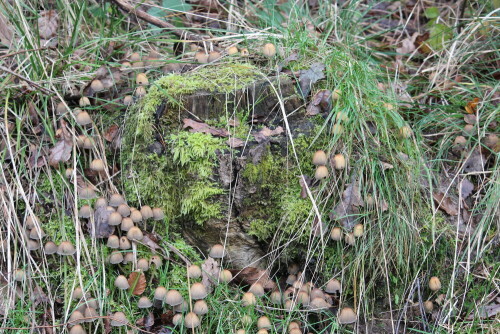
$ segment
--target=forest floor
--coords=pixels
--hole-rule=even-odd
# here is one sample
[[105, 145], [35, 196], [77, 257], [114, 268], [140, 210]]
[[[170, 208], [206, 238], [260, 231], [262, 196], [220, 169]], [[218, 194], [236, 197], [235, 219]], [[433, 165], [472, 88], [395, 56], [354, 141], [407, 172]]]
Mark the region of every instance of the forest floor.
[[172, 0], [51, 1], [9, 0], [0, 2], [0, 213], [0, 333], [27, 333], [500, 333], [500, 141], [500, 79], [499, 1], [441, 0], [370, 1]]

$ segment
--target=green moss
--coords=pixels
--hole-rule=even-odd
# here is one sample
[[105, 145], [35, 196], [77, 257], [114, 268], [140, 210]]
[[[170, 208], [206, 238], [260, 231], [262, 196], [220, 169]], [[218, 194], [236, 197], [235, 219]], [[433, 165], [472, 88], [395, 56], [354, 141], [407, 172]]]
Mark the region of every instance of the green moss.
[[43, 229], [47, 235], [48, 239], [58, 244], [62, 241], [68, 240], [72, 240], [76, 234], [75, 226], [72, 217], [63, 215], [62, 217], [53, 217], [47, 221], [43, 223]]

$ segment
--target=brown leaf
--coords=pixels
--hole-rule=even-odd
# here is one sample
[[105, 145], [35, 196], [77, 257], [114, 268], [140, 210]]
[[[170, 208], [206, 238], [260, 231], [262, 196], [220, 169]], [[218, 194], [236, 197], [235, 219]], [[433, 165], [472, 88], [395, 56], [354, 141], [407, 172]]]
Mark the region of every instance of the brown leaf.
[[245, 143], [244, 141], [238, 138], [232, 137], [225, 142], [230, 146], [228, 147], [234, 148], [243, 147]]
[[333, 220], [335, 219], [340, 221], [348, 231], [354, 226], [356, 220], [356, 216], [360, 213], [359, 207], [365, 206], [364, 205], [359, 188], [357, 185], [357, 181], [348, 184], [343, 194], [342, 199], [330, 214], [330, 218]]
[[264, 141], [269, 137], [273, 136], [278, 135], [284, 132], [284, 129], [280, 126], [279, 125], [276, 129], [272, 130], [267, 127], [265, 127], [256, 133], [254, 133], [254, 137], [257, 142], [260, 143]]
[[147, 284], [145, 275], [141, 272], [131, 272], [128, 279], [128, 282], [130, 286], [129, 290], [133, 295], [140, 296], [145, 291], [146, 287]]
[[469, 114], [475, 114], [477, 110], [477, 105], [479, 104], [480, 100], [480, 99], [476, 97], [471, 101], [469, 101], [465, 107], [465, 111]]
[[141, 242], [152, 250], [155, 251], [158, 249], [162, 249], [155, 240], [153, 240], [154, 238], [152, 234], [148, 232], [144, 232], [144, 235], [142, 240], [141, 241]]
[[208, 291], [211, 291], [213, 286], [218, 280], [220, 270], [219, 268], [219, 264], [212, 258], [208, 257], [204, 262], [202, 265], [202, 284], [206, 287]]
[[229, 136], [229, 132], [225, 129], [218, 129], [209, 125], [205, 123], [195, 121], [191, 119], [187, 119], [183, 119], [184, 124], [183, 128], [189, 128], [187, 127], [193, 128], [189, 131], [192, 132], [198, 132], [210, 134], [216, 136], [223, 137], [227, 137]]
[[323, 90], [318, 91], [313, 97], [311, 101], [306, 110], [307, 110], [306, 115], [311, 116], [316, 115], [321, 112], [326, 112], [330, 110], [331, 106], [332, 98], [331, 100], [332, 94], [330, 90], [323, 89]]
[[147, 316], [140, 318], [136, 321], [136, 325], [140, 327], [144, 327], [145, 329], [149, 331], [153, 325], [155, 320], [153, 313], [149, 312]]
[[13, 35], [12, 32], [12, 28], [7, 19], [3, 16], [2, 12], [0, 12], [0, 43], [6, 45], [4, 46], [10, 47], [12, 40]]
[[104, 139], [109, 142], [112, 142], [115, 138], [117, 135], [119, 131], [119, 129], [118, 125], [114, 124], [110, 126], [103, 135]]
[[94, 238], [108, 238], [114, 232], [115, 228], [114, 226], [108, 224], [108, 219], [111, 213], [112, 212], [105, 207], [98, 207], [94, 212], [94, 220], [89, 220], [87, 224], [90, 235]]
[[229, 126], [238, 127], [240, 124], [240, 122], [238, 118], [232, 118], [228, 120], [228, 124]]
[[452, 216], [457, 216], [458, 214], [458, 204], [454, 202], [452, 198], [448, 196], [445, 195], [442, 191], [438, 191], [438, 192], [433, 193], [433, 197], [439, 206], [438, 208], [443, 210], [448, 214]]
[[312, 178], [307, 175], [302, 175], [300, 176], [299, 177], [299, 183], [301, 187], [301, 192], [300, 194], [301, 198], [305, 199], [308, 197], [307, 193], [306, 184], [308, 188], [309, 187], [310, 187], [312, 183]]
[[49, 164], [53, 166], [57, 166], [58, 163], [67, 161], [70, 159], [72, 150], [73, 149], [73, 145], [72, 141], [64, 140], [60, 140], [50, 151], [49, 160]]
[[38, 24], [39, 34], [40, 38], [45, 39], [50, 39], [56, 35], [59, 22], [59, 18], [57, 12], [54, 10], [48, 10], [46, 11], [41, 11], [38, 20]]
[[474, 189], [474, 185], [466, 178], [464, 178], [460, 184], [459, 182], [460, 191], [462, 199], [467, 199]]
[[400, 54], [409, 54], [413, 52], [416, 48], [415, 47], [415, 41], [418, 35], [418, 33], [414, 33], [413, 36], [409, 37], [406, 38], [402, 40], [402, 46], [398, 48], [396, 48], [396, 52]]
[[473, 172], [480, 172], [484, 171], [484, 168], [486, 160], [485, 156], [477, 149], [475, 149], [471, 154], [467, 160], [465, 161], [463, 170], [468, 173]]
[[262, 285], [264, 289], [268, 290], [272, 290], [276, 287], [276, 283], [272, 280], [269, 274], [268, 270], [252, 267], [247, 267], [240, 270], [236, 269], [229, 269], [233, 275], [233, 281], [238, 284], [252, 285], [258, 282]]
[[474, 114], [467, 114], [464, 116], [464, 120], [467, 124], [471, 124], [473, 125], [477, 123], [477, 116]]
[[301, 70], [299, 74], [299, 81], [301, 90], [303, 97], [307, 97], [311, 90], [313, 84], [320, 80], [324, 78], [325, 76], [323, 72], [326, 66], [322, 63], [313, 63], [309, 69], [305, 70]]

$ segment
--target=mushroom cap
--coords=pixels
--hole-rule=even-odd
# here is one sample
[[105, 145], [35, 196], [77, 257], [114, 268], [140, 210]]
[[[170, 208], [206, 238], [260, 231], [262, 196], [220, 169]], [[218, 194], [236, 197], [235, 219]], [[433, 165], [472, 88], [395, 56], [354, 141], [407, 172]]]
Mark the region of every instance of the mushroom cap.
[[341, 309], [339, 314], [338, 316], [338, 320], [339, 324], [350, 324], [356, 322], [357, 318], [357, 316], [353, 309], [349, 307], [346, 307]]
[[116, 312], [112, 315], [111, 326], [117, 327], [127, 325], [129, 321], [123, 312]]
[[57, 253], [58, 247], [54, 242], [50, 241], [49, 241], [45, 244], [44, 251], [47, 255], [51, 255]]
[[257, 334], [268, 334], [268, 331], [265, 329], [261, 329], [257, 331]]
[[138, 210], [131, 210], [130, 218], [131, 218], [134, 223], [137, 223], [142, 221], [143, 219], [141, 212]]
[[59, 244], [57, 252], [59, 255], [66, 256], [73, 255], [76, 251], [74, 246], [73, 245], [70, 241], [64, 241]]
[[343, 126], [339, 124], [335, 124], [332, 129], [333, 134], [335, 135], [339, 135], [343, 133]]
[[310, 306], [311, 309], [316, 310], [327, 309], [331, 307], [331, 305], [324, 300], [324, 299], [320, 297], [315, 297], [317, 298], [312, 299], [309, 306]]
[[90, 116], [87, 111], [82, 111], [76, 115], [76, 121], [78, 125], [84, 126], [92, 123], [92, 121]]
[[208, 294], [205, 286], [201, 283], [195, 283], [191, 286], [190, 290], [191, 298], [194, 300], [204, 299], [207, 295]]
[[79, 324], [77, 324], [73, 326], [69, 331], [70, 334], [86, 334], [86, 332], [84, 328]]
[[125, 96], [124, 96], [123, 100], [123, 104], [127, 106], [128, 106], [134, 103], [133, 96], [131, 95], [127, 95]]
[[92, 81], [90, 85], [91, 89], [96, 92], [99, 92], [104, 90], [104, 86], [100, 79], [96, 79]]
[[151, 264], [153, 264], [157, 267], [160, 267], [162, 264], [162, 259], [161, 257], [157, 255], [153, 255], [152, 257], [151, 255], [150, 261], [149, 261], [151, 266]]
[[41, 240], [44, 236], [45, 238], [46, 234], [43, 230], [42, 228], [37, 229], [36, 226], [34, 229], [33, 227], [30, 231], [29, 237], [34, 240]]
[[189, 311], [190, 305], [186, 302], [188, 301], [182, 300], [184, 301], [180, 304], [172, 307], [174, 312], [178, 312], [183, 313]]
[[79, 195], [80, 199], [89, 200], [87, 199], [92, 199], [96, 197], [96, 194], [94, 190], [90, 187], [84, 187], [79, 190]]
[[333, 159], [333, 162], [335, 169], [340, 170], [344, 169], [346, 166], [346, 162], [345, 158], [343, 154], [336, 154]]
[[261, 316], [257, 321], [257, 328], [260, 329], [270, 329], [272, 326], [271, 322], [267, 316]]
[[211, 258], [218, 259], [223, 258], [225, 254], [224, 250], [224, 246], [220, 244], [214, 244], [210, 250], [209, 255]]
[[131, 227], [135, 226], [134, 225], [134, 223], [130, 217], [124, 217], [122, 220], [120, 227], [122, 231], [129, 231]]
[[141, 230], [138, 227], [134, 226], [132, 227], [131, 227], [127, 233], [128, 240], [139, 241], [143, 239], [143, 234]]
[[85, 321], [87, 322], [91, 322], [95, 320], [99, 315], [97, 311], [94, 307], [88, 306], [85, 310], [84, 315], [86, 319]]
[[87, 136], [84, 138], [83, 147], [85, 149], [90, 150], [94, 148], [94, 140], [91, 138]]
[[263, 47], [262, 51], [265, 56], [268, 57], [273, 57], [276, 53], [276, 48], [274, 44], [270, 43], [266, 43]]
[[288, 334], [302, 334], [302, 331], [298, 328], [294, 328], [290, 330], [289, 330]]
[[165, 216], [163, 210], [160, 208], [153, 208], [152, 211], [153, 215], [153, 219], [157, 221], [164, 219]]
[[432, 291], [436, 291], [440, 289], [441, 289], [441, 283], [438, 277], [434, 276], [430, 278], [429, 283], [429, 287]]
[[233, 55], [238, 53], [239, 51], [237, 47], [235, 46], [231, 46], [233, 47], [229, 47], [227, 50], [228, 55]]
[[26, 247], [27, 247], [29, 251], [34, 251], [39, 249], [40, 247], [40, 243], [38, 241], [29, 239], [27, 242]]
[[108, 224], [112, 226], [116, 226], [121, 224], [123, 216], [122, 218], [121, 214], [115, 211], [112, 211], [108, 218]]
[[183, 321], [184, 319], [182, 314], [181, 313], [177, 313], [177, 315], [176, 313], [172, 319], [172, 323], [176, 326], [180, 325]]
[[145, 296], [144, 296], [140, 298], [138, 302], [138, 308], [149, 308], [153, 305], [149, 298]]
[[313, 164], [317, 166], [322, 166], [327, 164], [327, 158], [326, 154], [323, 150], [319, 150], [315, 152], [313, 156]]
[[191, 265], [190, 265], [187, 270], [187, 274], [189, 278], [196, 279], [200, 277], [202, 273], [200, 267], [197, 265], [193, 265], [195, 264]]
[[219, 272], [219, 280], [224, 283], [227, 283], [231, 281], [233, 277], [232, 273], [229, 270], [225, 269]]
[[149, 206], [146, 205], [141, 207], [140, 212], [142, 216], [143, 219], [146, 220], [152, 218], [153, 218], [153, 212], [150, 206]]
[[[84, 148], [85, 140], [88, 137], [84, 135], [78, 135], [75, 140], [77, 148]], [[67, 168], [65, 174], [66, 178], [70, 179], [72, 176], [74, 169], [72, 168]]]
[[165, 298], [167, 294], [167, 290], [165, 287], [161, 286], [160, 286], [156, 288], [154, 294], [154, 298], [155, 300], [159, 300], [163, 301]]
[[246, 331], [243, 329], [239, 329], [234, 333], [237, 334], [246, 334]]
[[249, 292], [250, 292], [254, 294], [254, 295], [258, 297], [262, 297], [265, 293], [263, 286], [258, 282], [257, 282], [250, 286], [248, 293]]
[[92, 208], [87, 203], [80, 208], [78, 215], [79, 217], [85, 219], [90, 218], [90, 217], [92, 214]]
[[138, 73], [136, 77], [136, 84], [139, 85], [148, 85], [149, 83], [148, 79], [145, 73]]
[[291, 300], [286, 300], [284, 304], [284, 309], [289, 312], [293, 310], [293, 309], [297, 307], [297, 304], [295, 303]]
[[344, 240], [348, 245], [353, 246], [355, 243], [355, 238], [353, 233], [348, 233], [344, 236]]
[[424, 308], [427, 313], [432, 313], [434, 306], [432, 301], [430, 300], [428, 300], [424, 302]]
[[146, 88], [143, 86], [138, 86], [135, 91], [135, 93], [134, 93], [136, 97], [140, 98], [144, 97], [147, 93]]
[[116, 210], [122, 217], [127, 217], [129, 216], [131, 212], [129, 206], [127, 204], [123, 203], [119, 205]]
[[95, 171], [97, 172], [101, 172], [105, 170], [105, 166], [103, 161], [100, 159], [95, 159], [91, 162], [90, 167], [90, 169]]
[[240, 51], [241, 56], [245, 57], [249, 56], [249, 50], [246, 48], [242, 48]]
[[330, 237], [331, 239], [335, 241], [340, 241], [342, 238], [342, 231], [340, 227], [335, 227], [331, 230]]
[[342, 291], [341, 282], [338, 280], [334, 278], [333, 278], [329, 280], [326, 285], [325, 290], [328, 293], [334, 293], [338, 292], [341, 293]]
[[140, 53], [136, 52], [134, 52], [130, 55], [130, 59], [132, 62], [136, 62], [141, 61], [141, 57]]
[[197, 301], [196, 301], [193, 308], [193, 312], [198, 315], [205, 315], [207, 312], [208, 314], [208, 307], [207, 303], [203, 300], [199, 300]]
[[143, 258], [142, 258], [138, 260], [137, 265], [137, 269], [138, 269], [144, 272], [148, 270], [149, 268], [149, 261], [147, 259]]
[[184, 318], [184, 322], [186, 327], [190, 329], [198, 327], [201, 323], [199, 317], [193, 312], [189, 312]]
[[270, 298], [271, 302], [276, 305], [281, 305], [283, 300], [283, 298], [282, 294], [279, 290], [275, 290], [271, 293]]
[[209, 53], [208, 60], [209, 63], [214, 61], [220, 58], [221, 58], [221, 54], [217, 51], [213, 51]]
[[300, 291], [297, 296], [297, 302], [305, 306], [308, 306], [310, 302], [310, 297], [308, 293], [304, 291]]
[[356, 224], [353, 229], [353, 233], [354, 237], [360, 237], [362, 236], [364, 232], [364, 228], [363, 224]]
[[78, 300], [82, 299], [84, 295], [83, 290], [81, 287], [77, 287], [73, 290], [72, 295], [72, 299], [77, 300]]
[[125, 264], [126, 264], [130, 262], [134, 261], [134, 253], [132, 252], [126, 252], [123, 257], [123, 259], [122, 263]]
[[119, 248], [123, 250], [129, 249], [131, 248], [131, 244], [129, 240], [126, 236], [122, 236], [119, 240]]
[[26, 217], [26, 227], [27, 229], [31, 229], [35, 227], [37, 221], [39, 225], [40, 223], [40, 222], [37, 216], [32, 216], [30, 215]]
[[14, 276], [15, 281], [22, 282], [26, 278], [26, 274], [24, 270], [19, 268], [20, 269], [16, 269], [13, 276]]
[[310, 296], [311, 300], [312, 300], [316, 298], [320, 298], [325, 299], [325, 295], [323, 291], [322, 290], [317, 288], [313, 288], [311, 292], [310, 291]]
[[130, 286], [127, 279], [124, 275], [120, 275], [116, 277], [114, 284], [118, 289], [125, 290], [130, 288]]
[[117, 193], [113, 193], [115, 194], [112, 194], [109, 201], [109, 205], [113, 207], [117, 207], [121, 204], [124, 204], [125, 202], [123, 196]]
[[288, 326], [288, 330], [290, 331], [294, 329], [300, 329], [300, 324], [298, 322], [294, 321], [292, 321]]
[[246, 306], [255, 305], [257, 301], [255, 296], [254, 294], [250, 292], [247, 292], [243, 294], [242, 298], [242, 302], [244, 306]]
[[183, 299], [180, 293], [176, 290], [170, 290], [166, 293], [165, 298], [165, 302], [171, 306], [175, 306], [181, 304], [183, 301]]
[[56, 112], [59, 116], [60, 115], [64, 114], [67, 110], [66, 104], [63, 102], [59, 102], [56, 107]]
[[115, 251], [111, 253], [109, 259], [109, 263], [114, 264], [118, 264], [122, 262], [124, 260], [123, 255], [122, 253], [118, 251]]
[[75, 310], [71, 315], [69, 319], [68, 320], [69, 323], [73, 324], [77, 324], [83, 322], [84, 315], [79, 311], [77, 310]]
[[316, 169], [315, 174], [315, 178], [316, 180], [320, 180], [325, 178], [328, 177], [329, 174], [328, 169], [326, 166], [318, 166]]
[[120, 243], [119, 239], [117, 235], [110, 235], [108, 238], [107, 243], [107, 247], [114, 249], [115, 249], [119, 248], [120, 244]]
[[106, 207], [108, 206], [108, 202], [106, 198], [102, 197], [101, 197], [97, 199], [95, 203], [95, 208]]
[[209, 62], [208, 61], [209, 55], [207, 54], [203, 51], [199, 51], [195, 53], [194, 59], [195, 61], [201, 64], [205, 64]]

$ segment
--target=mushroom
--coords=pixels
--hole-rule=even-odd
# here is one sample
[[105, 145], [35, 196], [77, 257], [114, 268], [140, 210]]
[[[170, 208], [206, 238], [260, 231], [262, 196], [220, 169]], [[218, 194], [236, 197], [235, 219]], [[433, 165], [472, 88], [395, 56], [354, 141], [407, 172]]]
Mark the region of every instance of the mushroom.
[[284, 305], [284, 309], [289, 312], [293, 310], [296, 306], [296, 304], [291, 300], [286, 300]]
[[336, 154], [333, 159], [333, 162], [335, 169], [340, 170], [344, 169], [346, 165], [346, 161], [344, 155], [342, 154]]
[[26, 274], [24, 270], [19, 268], [20, 269], [16, 269], [13, 275], [15, 281], [20, 282], [24, 281], [26, 277]]
[[249, 50], [246, 48], [242, 48], [240, 51], [241, 56], [246, 57], [250, 56], [249, 55]]
[[133, 104], [134, 100], [133, 101], [133, 96], [131, 95], [125, 95], [123, 99], [123, 103], [125, 106], [129, 106]]
[[133, 62], [137, 62], [141, 61], [141, 55], [137, 52], [133, 52], [130, 56], [130, 61]]
[[497, 153], [498, 153], [500, 148], [499, 144], [499, 140], [497, 135], [492, 133], [485, 138], [484, 142], [487, 147], [493, 151]]
[[92, 121], [90, 116], [87, 111], [82, 111], [76, 115], [76, 120], [77, 124], [82, 125], [80, 126], [85, 126], [92, 123]]
[[300, 304], [305, 305], [303, 306], [308, 306], [310, 302], [310, 297], [308, 293], [304, 291], [300, 291], [297, 296], [297, 302]]
[[107, 242], [107, 246], [110, 248], [115, 249], [119, 248], [120, 244], [118, 236], [114, 235], [110, 235], [108, 238]]
[[332, 306], [323, 299], [324, 298], [317, 297], [313, 299], [312, 299], [310, 303], [309, 307], [314, 310], [318, 310], [327, 309], [331, 307]]
[[315, 172], [315, 178], [316, 180], [320, 180], [325, 178], [328, 177], [329, 173], [327, 167], [325, 166], [318, 166]]
[[178, 312], [182, 313], [186, 312], [190, 309], [190, 305], [184, 300], [183, 301], [181, 304], [174, 306], [173, 305], [173, 310], [174, 312]]
[[400, 126], [399, 133], [400, 137], [405, 139], [411, 137], [411, 136], [413, 133], [413, 132], [409, 126], [402, 126], [401, 128]]
[[334, 227], [331, 232], [330, 234], [330, 238], [335, 241], [340, 241], [342, 238], [342, 231], [340, 227]]
[[325, 152], [323, 150], [319, 150], [315, 152], [313, 156], [313, 164], [317, 166], [322, 166], [326, 165], [327, 161], [327, 157]]
[[147, 259], [143, 258], [142, 258], [138, 260], [137, 265], [137, 269], [138, 269], [144, 272], [148, 270], [149, 268], [149, 261]]
[[[349, 118], [347, 112], [343, 111], [339, 111], [336, 115], [336, 120], [339, 121], [344, 121], [344, 122], [348, 120]], [[339, 96], [338, 92], [336, 98], [332, 98], [333, 100], [337, 100]], [[334, 93], [335, 95], [335, 92]]]
[[290, 264], [287, 269], [289, 274], [291, 275], [295, 275], [299, 272], [300, 268], [298, 264], [294, 263], [292, 264]]
[[202, 273], [200, 267], [196, 265], [192, 265], [188, 267], [187, 272], [188, 277], [192, 279], [196, 279], [200, 277]]
[[225, 269], [219, 272], [219, 280], [224, 283], [227, 283], [231, 281], [233, 277], [232, 273], [229, 270]]
[[85, 107], [91, 105], [89, 98], [85, 96], [82, 96], [79, 100], [79, 106], [81, 107]]
[[26, 227], [27, 229], [31, 229], [35, 227], [37, 222], [39, 225], [40, 223], [40, 222], [37, 216], [31, 216], [31, 215], [26, 217]]
[[333, 134], [335, 135], [339, 135], [343, 133], [343, 126], [339, 124], [335, 124], [332, 129]]
[[250, 286], [248, 293], [249, 292], [250, 292], [254, 294], [254, 295], [258, 297], [262, 297], [265, 293], [263, 286], [258, 282], [257, 282]]
[[75, 324], [69, 331], [69, 334], [86, 334], [86, 332], [83, 327], [79, 324]]
[[208, 63], [209, 56], [203, 51], [199, 51], [195, 53], [194, 59], [195, 61], [201, 64], [205, 64]]
[[200, 324], [201, 323], [198, 316], [193, 312], [189, 312], [185, 317], [184, 320], [185, 326], [190, 329], [198, 327]]
[[138, 227], [134, 226], [132, 227], [131, 227], [127, 233], [127, 236], [129, 240], [135, 241], [139, 241], [143, 239], [143, 234], [141, 230]]
[[122, 263], [125, 264], [129, 263], [134, 261], [134, 253], [132, 252], [125, 252], [124, 256], [123, 254], [123, 259]]
[[84, 316], [80, 311], [76, 310], [71, 314], [71, 315], [68, 321], [71, 324], [76, 324], [80, 323], [84, 321]]
[[262, 52], [266, 57], [274, 57], [276, 54], [276, 48], [274, 44], [270, 43], [266, 43], [263, 47]]
[[209, 253], [209, 256], [214, 259], [220, 259], [224, 257], [224, 247], [220, 244], [215, 244], [211, 249]]
[[113, 193], [115, 194], [112, 194], [109, 201], [109, 205], [113, 207], [117, 207], [120, 205], [125, 203], [123, 196], [117, 193]]
[[219, 59], [220, 57], [221, 59], [221, 54], [217, 51], [213, 51], [209, 53], [208, 60], [209, 63], [213, 62]]
[[191, 286], [190, 290], [190, 294], [192, 299], [195, 300], [204, 299], [207, 295], [208, 294], [206, 289], [204, 285], [201, 283], [195, 283]]
[[296, 275], [291, 274], [289, 275], [288, 276], [286, 280], [286, 284], [291, 285], [293, 285], [297, 280], [297, 279]]
[[93, 139], [87, 136], [88, 137], [85, 137], [83, 144], [83, 148], [87, 150], [90, 150], [94, 148], [94, 143]]
[[141, 86], [148, 85], [149, 83], [148, 79], [145, 73], [138, 73], [136, 77], [136, 84]]
[[54, 242], [50, 241], [49, 241], [45, 244], [44, 251], [47, 255], [51, 255], [57, 253], [58, 247]]
[[73, 245], [70, 241], [63, 241], [58, 247], [57, 253], [60, 255], [65, 256], [73, 255], [76, 251]]
[[183, 322], [184, 318], [183, 320], [183, 315], [179, 313], [178, 313], [174, 315], [172, 319], [172, 323], [176, 326], [180, 325]]
[[152, 257], [151, 255], [150, 261], [149, 261], [151, 266], [151, 264], [153, 264], [157, 267], [161, 267], [162, 265], [162, 259], [161, 257], [157, 255], [153, 255]]
[[92, 199], [96, 197], [95, 191], [90, 187], [84, 187], [79, 190], [79, 197], [82, 199], [87, 200]]
[[138, 210], [134, 210], [132, 211], [131, 212], [130, 217], [134, 223], [137, 223], [142, 221], [143, 219], [141, 212]]
[[160, 286], [155, 289], [153, 300], [154, 304], [155, 307], [160, 308], [167, 294], [167, 291], [165, 287], [161, 286]]
[[109, 263], [114, 264], [118, 264], [122, 262], [124, 258], [123, 257], [122, 253], [118, 251], [115, 251], [111, 253], [109, 257]]
[[265, 329], [261, 329], [257, 331], [257, 334], [268, 334], [268, 331]]
[[364, 228], [363, 224], [356, 224], [353, 229], [353, 233], [354, 237], [360, 237], [362, 236], [364, 232]]
[[101, 197], [97, 199], [95, 203], [95, 208], [106, 207], [108, 206], [108, 202], [107, 201], [104, 197]]
[[29, 239], [31, 240], [29, 240], [27, 241], [26, 246], [29, 251], [34, 251], [39, 249], [40, 247], [40, 243], [38, 241]]
[[153, 215], [153, 219], [156, 221], [159, 221], [164, 219], [164, 213], [162, 209], [160, 208], [153, 208], [152, 211]]
[[316, 298], [320, 298], [325, 299], [325, 295], [323, 291], [322, 290], [317, 288], [313, 288], [310, 293], [310, 299], [313, 300]]
[[138, 308], [145, 309], [145, 308], [149, 308], [153, 305], [149, 298], [145, 296], [144, 296], [140, 298], [138, 302]]
[[294, 328], [290, 330], [289, 330], [288, 334], [302, 334], [302, 331], [298, 328]]
[[197, 301], [196, 301], [193, 308], [193, 312], [198, 315], [205, 315], [207, 312], [208, 314], [208, 307], [207, 303], [203, 300], [199, 300]]
[[282, 303], [283, 297], [280, 291], [279, 290], [275, 290], [271, 293], [270, 298], [271, 302], [276, 305], [281, 305]]
[[99, 92], [104, 90], [104, 86], [100, 79], [96, 79], [92, 81], [90, 85], [91, 89], [95, 92]]
[[257, 328], [260, 329], [271, 329], [272, 325], [271, 322], [267, 316], [261, 316], [257, 321]]
[[166, 293], [165, 298], [165, 302], [171, 306], [175, 306], [181, 304], [183, 301], [183, 299], [180, 293], [176, 290], [170, 290]]
[[138, 86], [135, 91], [135, 93], [134, 93], [136, 97], [140, 98], [144, 97], [147, 93], [146, 88], [143, 86]]
[[112, 226], [116, 226], [121, 224], [122, 220], [122, 218], [121, 214], [115, 211], [113, 213], [112, 211], [108, 218], [108, 224]]
[[353, 246], [355, 243], [355, 239], [353, 233], [347, 233], [344, 238], [344, 240], [348, 245]]
[[348, 307], [347, 307], [340, 309], [340, 312], [338, 316], [338, 320], [339, 324], [350, 324], [356, 322], [357, 318], [357, 316], [353, 309]]
[[73, 291], [71, 297], [74, 300], [78, 300], [82, 299], [84, 295], [83, 290], [81, 287], [76, 287]]
[[90, 169], [97, 172], [101, 172], [105, 170], [104, 162], [100, 159], [95, 159], [91, 162], [90, 167]]
[[118, 289], [125, 290], [130, 288], [130, 286], [127, 279], [124, 275], [120, 275], [116, 277], [114, 284]]
[[78, 215], [80, 218], [87, 219], [92, 215], [92, 208], [87, 203], [80, 208]]
[[331, 278], [327, 283], [325, 288], [325, 292], [332, 294], [333, 293], [341, 293], [342, 291], [342, 289], [340, 281], [334, 278]]
[[430, 278], [429, 283], [429, 287], [432, 291], [436, 291], [440, 289], [441, 289], [441, 283], [438, 277], [434, 276]]
[[129, 240], [126, 236], [122, 236], [119, 240], [119, 248], [123, 250], [129, 249], [131, 248], [131, 244]]
[[246, 331], [243, 329], [239, 329], [234, 333], [237, 334], [246, 334]]
[[432, 301], [430, 300], [428, 300], [424, 302], [424, 310], [428, 313], [432, 313], [434, 306]]
[[111, 326], [117, 327], [122, 326], [124, 326], [128, 324], [128, 320], [123, 312], [115, 312], [112, 317], [111, 324]]
[[243, 306], [248, 306], [255, 305], [257, 301], [255, 296], [254, 294], [250, 292], [247, 292], [243, 294], [242, 299]]
[[63, 102], [59, 102], [56, 107], [56, 111], [57, 115], [64, 115], [62, 114], [66, 113], [67, 109], [66, 104]]
[[291, 331], [294, 329], [299, 329], [300, 331], [300, 324], [298, 322], [294, 321], [292, 321], [288, 326], [288, 330]]
[[84, 315], [86, 319], [85, 321], [87, 322], [91, 322], [95, 320], [99, 315], [95, 308], [90, 306], [87, 306], [85, 310]]
[[371, 209], [372, 208], [374, 207], [375, 203], [375, 201], [372, 195], [368, 194], [365, 201], [366, 203], [367, 208]]
[[127, 217], [125, 217], [122, 219], [121, 226], [121, 230], [124, 231], [129, 231], [134, 225], [134, 223], [131, 218]]
[[146, 205], [147, 206], [142, 206], [140, 212], [142, 216], [143, 219], [146, 220], [152, 218], [153, 218], [153, 213], [151, 207]]
[[34, 240], [41, 240], [44, 236], [45, 238], [46, 234], [43, 230], [42, 228], [32, 228], [30, 231], [29, 237]]
[[229, 47], [227, 50], [228, 55], [231, 55], [229, 56], [237, 54], [239, 51], [237, 47], [235, 46], [231, 46], [233, 47]]

